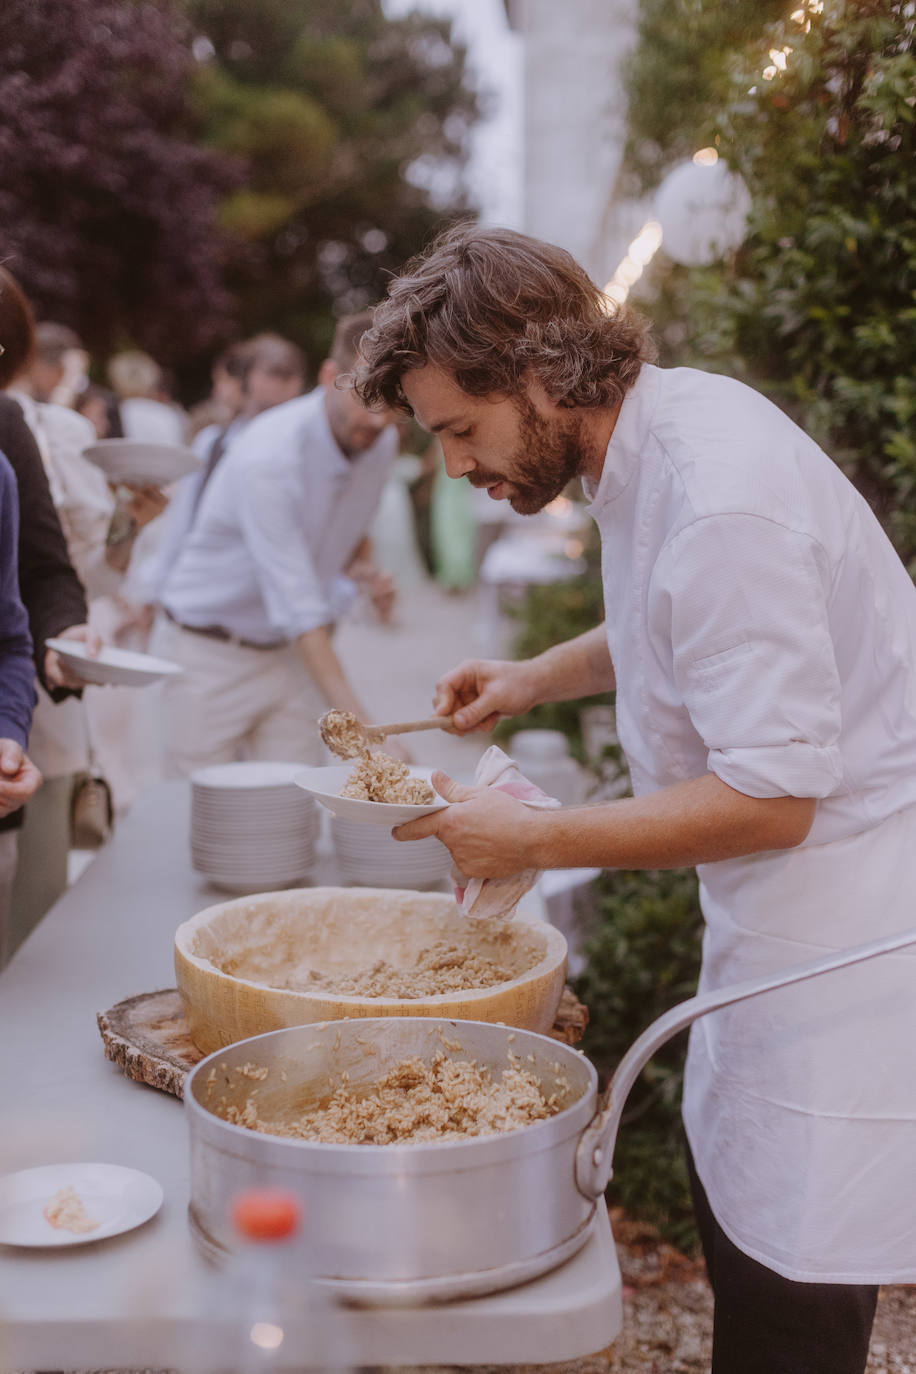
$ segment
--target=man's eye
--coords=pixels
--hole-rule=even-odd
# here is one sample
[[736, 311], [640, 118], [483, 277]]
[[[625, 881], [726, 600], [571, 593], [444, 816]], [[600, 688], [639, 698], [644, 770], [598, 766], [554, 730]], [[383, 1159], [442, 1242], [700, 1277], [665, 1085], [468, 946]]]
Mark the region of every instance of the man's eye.
[[469, 427], [462, 431], [453, 431], [455, 437], [461, 439], [469, 437], [472, 432], [472, 427]]

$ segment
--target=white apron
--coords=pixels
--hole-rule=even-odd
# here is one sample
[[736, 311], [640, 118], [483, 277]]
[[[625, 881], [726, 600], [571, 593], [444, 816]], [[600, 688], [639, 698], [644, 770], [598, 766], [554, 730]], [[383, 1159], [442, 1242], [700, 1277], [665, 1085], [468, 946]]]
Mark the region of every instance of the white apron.
[[[684, 1121], [699, 1174], [719, 1224], [741, 1250], [782, 1275], [793, 1280], [853, 1283], [914, 1283], [916, 1275], [916, 946], [712, 1013], [692, 1027], [684, 1092]], [[700, 867], [701, 897], [706, 923], [702, 990], [755, 977], [916, 926], [916, 808], [908, 808], [869, 831], [841, 841]]]
[[[760, 798], [788, 795], [819, 799], [811, 832], [799, 848], [700, 866], [701, 898], [707, 925], [701, 986], [710, 989], [771, 972], [916, 926], [916, 590], [871, 511], [832, 461], [771, 403], [737, 382], [692, 371], [645, 366], [622, 404], [598, 483], [585, 483], [601, 536], [607, 638], [618, 681], [617, 725], [637, 796], [711, 771], [740, 793]], [[698, 1171], [719, 1223], [740, 1249], [789, 1279], [843, 1282], [916, 1282], [916, 947], [712, 1013], [692, 1027], [683, 1112]]]

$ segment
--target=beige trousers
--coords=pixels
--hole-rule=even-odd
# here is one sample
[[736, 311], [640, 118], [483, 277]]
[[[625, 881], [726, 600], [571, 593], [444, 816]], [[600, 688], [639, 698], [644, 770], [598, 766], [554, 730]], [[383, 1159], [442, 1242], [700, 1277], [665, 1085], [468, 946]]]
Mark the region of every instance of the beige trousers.
[[166, 777], [184, 777], [200, 767], [244, 759], [320, 763], [325, 758], [315, 722], [326, 707], [323, 698], [309, 676], [295, 644], [268, 650], [252, 649], [186, 631], [162, 616], [155, 626], [150, 644], [150, 653], [180, 664], [184, 672], [160, 684], [160, 728]]

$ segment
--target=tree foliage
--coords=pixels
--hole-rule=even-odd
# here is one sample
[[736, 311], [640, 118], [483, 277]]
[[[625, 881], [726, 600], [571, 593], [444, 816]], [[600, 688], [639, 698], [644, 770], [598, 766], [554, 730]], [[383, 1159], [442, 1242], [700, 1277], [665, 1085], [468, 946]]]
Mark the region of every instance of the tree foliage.
[[35, 301], [40, 315], [72, 324], [98, 354], [130, 342], [147, 348], [165, 362], [205, 372], [206, 354], [230, 336], [266, 328], [290, 334], [318, 361], [330, 340], [335, 316], [377, 300], [394, 271], [448, 218], [466, 210], [461, 184], [466, 137], [477, 103], [464, 82], [464, 52], [452, 45], [448, 22], [419, 15], [389, 21], [376, 0], [5, 0], [0, 7], [0, 252]]
[[621, 190], [634, 195], [655, 189], [670, 164], [691, 157], [699, 145], [710, 142], [716, 131], [703, 133], [711, 112], [731, 94], [730, 62], [735, 54], [785, 12], [785, 0], [731, 0], [725, 5], [704, 0], [642, 0], [639, 7], [638, 46], [626, 73], [628, 112], [625, 166]]
[[[387, 20], [378, 0], [217, 0], [185, 0], [202, 55], [195, 96], [210, 144], [244, 160], [247, 180], [222, 206], [221, 221], [239, 242], [231, 273], [245, 331], [268, 327], [292, 334], [320, 358], [333, 326], [332, 314], [358, 309], [379, 299], [390, 275], [440, 227], [443, 218], [466, 210], [460, 179], [468, 128], [477, 110], [474, 96], [464, 84], [464, 51], [451, 43], [449, 22], [415, 13], [401, 20]], [[419, 173], [424, 171], [444, 188], [434, 195]]]
[[[702, 271], [674, 273], [661, 303], [669, 338], [669, 360], [720, 368], [763, 388], [824, 446], [870, 500], [912, 571], [916, 572], [916, 219], [916, 21], [910, 0], [799, 0], [799, 9], [756, 32], [722, 61], [721, 71], [692, 108], [688, 134], [698, 147], [712, 142], [745, 179], [754, 200], [746, 243], [730, 262]], [[690, 41], [700, 43], [702, 27], [722, 9], [710, 0], [688, 6], [696, 19]], [[656, 71], [655, 57], [642, 50], [636, 67]], [[672, 153], [681, 153], [684, 124], [667, 142]]]
[[[634, 1040], [658, 1016], [695, 993], [699, 968], [701, 920], [696, 874], [690, 869], [658, 872], [609, 871], [600, 878], [599, 926], [586, 948], [587, 966], [576, 982], [576, 991], [590, 1011], [590, 1024], [582, 1046], [603, 1076], [610, 1077]], [[646, 1066], [628, 1099], [616, 1148], [614, 1174], [608, 1196], [633, 1214], [658, 1226], [667, 1237], [684, 1247], [695, 1243], [680, 1120], [680, 1102], [686, 1039], [683, 1035], [661, 1047]]]
[[215, 222], [217, 200], [231, 187], [234, 173], [225, 158], [197, 145], [188, 89], [192, 66], [185, 26], [169, 0], [5, 0], [0, 9], [0, 254], [34, 300], [38, 314], [72, 324], [91, 347], [105, 352], [129, 339], [171, 363], [209, 344], [226, 324], [231, 302], [220, 280], [222, 246]]

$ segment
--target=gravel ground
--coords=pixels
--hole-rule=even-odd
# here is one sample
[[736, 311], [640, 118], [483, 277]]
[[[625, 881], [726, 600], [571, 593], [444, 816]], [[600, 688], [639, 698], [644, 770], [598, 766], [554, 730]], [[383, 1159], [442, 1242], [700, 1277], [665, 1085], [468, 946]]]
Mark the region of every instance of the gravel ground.
[[[622, 1332], [611, 1347], [584, 1359], [546, 1366], [475, 1366], [472, 1374], [609, 1374], [709, 1374], [712, 1319], [712, 1297], [701, 1260], [691, 1260], [659, 1240], [652, 1228], [628, 1221], [617, 1211], [612, 1211], [611, 1218], [624, 1284], [624, 1312]], [[916, 1287], [889, 1287], [881, 1290], [866, 1374], [916, 1374]], [[446, 1374], [444, 1367], [424, 1374]]]

